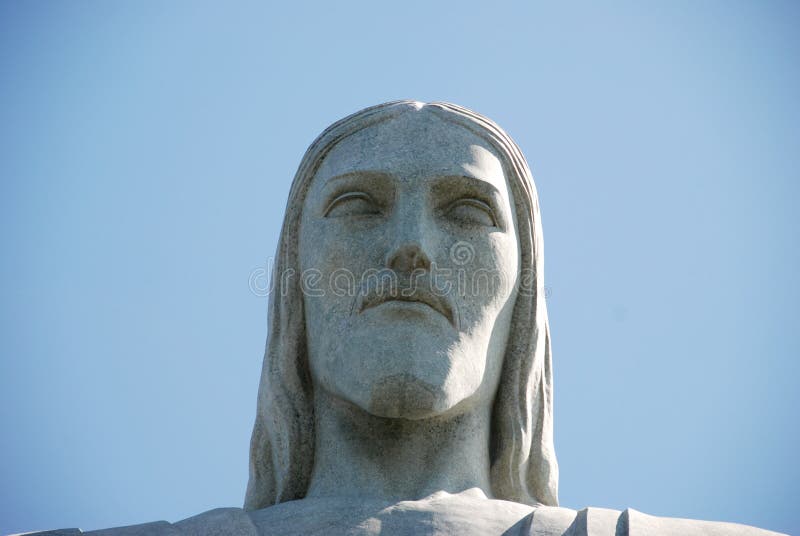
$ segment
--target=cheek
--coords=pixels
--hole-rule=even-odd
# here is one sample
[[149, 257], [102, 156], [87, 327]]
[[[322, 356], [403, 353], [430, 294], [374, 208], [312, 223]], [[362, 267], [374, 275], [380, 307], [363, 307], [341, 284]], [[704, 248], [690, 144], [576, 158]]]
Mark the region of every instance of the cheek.
[[491, 269], [495, 271], [503, 284], [498, 290], [498, 298], [504, 301], [510, 295], [517, 284], [520, 271], [520, 253], [518, 243], [515, 236], [503, 235], [492, 241], [490, 250], [491, 258], [488, 263], [494, 264]]
[[458, 287], [458, 299], [470, 324], [474, 324], [483, 320], [492, 322], [512, 296], [518, 283], [520, 266], [520, 255], [513, 236], [499, 234], [488, 237], [475, 247], [473, 261], [462, 266], [456, 267]]
[[321, 225], [316, 222], [303, 220], [301, 227], [299, 246], [300, 265], [302, 270], [317, 270], [327, 277], [335, 273], [345, 272], [353, 275], [357, 279], [360, 273], [375, 262], [374, 256], [376, 243], [372, 232], [354, 232], [350, 230], [342, 229], [340, 225]]
[[352, 319], [353, 309], [362, 293], [363, 275], [377, 266], [375, 257], [380, 248], [380, 238], [368, 229], [360, 231], [346, 228], [345, 225], [304, 219], [301, 224], [299, 240], [300, 281], [305, 307], [306, 321], [316, 327], [316, 337], [312, 338], [315, 345], [324, 347], [339, 344], [345, 339]]

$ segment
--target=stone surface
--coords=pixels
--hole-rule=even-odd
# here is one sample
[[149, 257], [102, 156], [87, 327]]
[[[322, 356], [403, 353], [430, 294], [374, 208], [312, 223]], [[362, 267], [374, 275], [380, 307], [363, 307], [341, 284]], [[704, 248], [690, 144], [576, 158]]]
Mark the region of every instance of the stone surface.
[[737, 524], [649, 516], [631, 509], [620, 511], [598, 508], [588, 508], [578, 511], [566, 508], [541, 506], [537, 508], [507, 501], [488, 499], [475, 489], [456, 495], [440, 492], [419, 501], [401, 501], [396, 503], [367, 499], [355, 501], [344, 498], [309, 499], [285, 502], [275, 506], [250, 512], [235, 508], [216, 509], [174, 524], [161, 522], [83, 533], [76, 529], [35, 534], [74, 536], [81, 534], [124, 536], [224, 535], [244, 536], [271, 535], [277, 536], [378, 535], [415, 536], [420, 534], [477, 536], [491, 534], [507, 536], [641, 536], [668, 535], [693, 536], [769, 536], [777, 533]]
[[483, 117], [453, 105], [400, 102], [367, 109], [331, 126], [309, 147], [292, 185], [273, 277], [281, 287], [271, 295], [269, 334], [251, 448], [251, 473], [245, 508], [256, 509], [289, 500], [326, 497], [366, 497], [392, 501], [417, 500], [442, 490], [453, 494], [476, 486], [488, 496], [526, 504], [557, 504], [557, 465], [552, 442], [552, 383], [547, 316], [543, 290], [540, 217], [533, 183], [521, 152], [501, 130]]
[[99, 535], [413, 534], [600, 535], [754, 535], [771, 533], [742, 525], [651, 517], [635, 511], [588, 508], [578, 511], [557, 506], [558, 469], [552, 441], [552, 372], [548, 321], [544, 296], [542, 234], [537, 195], [527, 163], [517, 146], [498, 126], [478, 114], [451, 104], [402, 101], [369, 108], [331, 125], [307, 150], [292, 185], [278, 248], [269, 307], [269, 331], [250, 452], [250, 476], [244, 508], [219, 508], [174, 524], [163, 522], [92, 532]]
[[20, 536], [23, 534], [35, 534], [41, 536], [74, 536], [79, 535], [84, 533], [80, 529], [76, 528], [66, 528], [64, 529], [59, 529], [53, 530], [24, 533], [12, 535], [10, 536]]
[[[176, 523], [175, 527], [182, 534], [202, 534], [206, 536], [245, 536], [258, 534], [256, 527], [248, 514], [239, 508], [218, 508]], [[267, 529], [266, 533], [271, 532]]]
[[108, 529], [89, 531], [84, 533], [93, 536], [144, 536], [152, 534], [157, 534], [165, 536], [177, 536], [183, 533], [171, 524], [165, 521], [157, 521], [148, 523]]

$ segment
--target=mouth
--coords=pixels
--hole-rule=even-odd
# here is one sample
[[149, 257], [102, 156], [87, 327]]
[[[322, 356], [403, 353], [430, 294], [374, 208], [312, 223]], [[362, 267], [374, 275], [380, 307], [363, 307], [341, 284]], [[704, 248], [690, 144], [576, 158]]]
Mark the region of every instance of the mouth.
[[455, 318], [452, 307], [444, 298], [420, 289], [413, 289], [405, 288], [389, 294], [379, 294], [373, 295], [364, 300], [361, 310], [362, 313], [368, 309], [391, 303], [398, 304], [407, 304], [413, 307], [418, 307], [420, 306], [434, 310], [446, 318], [453, 327], [456, 327], [455, 322]]

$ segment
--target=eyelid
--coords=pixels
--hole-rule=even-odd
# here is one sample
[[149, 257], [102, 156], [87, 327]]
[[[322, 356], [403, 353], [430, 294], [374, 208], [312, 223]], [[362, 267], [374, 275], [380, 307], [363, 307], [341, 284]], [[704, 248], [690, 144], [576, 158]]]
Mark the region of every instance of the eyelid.
[[460, 198], [447, 205], [445, 212], [447, 212], [460, 205], [468, 205], [485, 211], [491, 218], [494, 226], [498, 227], [498, 219], [494, 209], [490, 203], [474, 197], [467, 197], [465, 198]]
[[333, 198], [327, 205], [323, 212], [323, 217], [327, 216], [330, 211], [340, 202], [350, 199], [362, 199], [371, 203], [377, 206], [377, 204], [370, 195], [362, 191], [348, 191]]

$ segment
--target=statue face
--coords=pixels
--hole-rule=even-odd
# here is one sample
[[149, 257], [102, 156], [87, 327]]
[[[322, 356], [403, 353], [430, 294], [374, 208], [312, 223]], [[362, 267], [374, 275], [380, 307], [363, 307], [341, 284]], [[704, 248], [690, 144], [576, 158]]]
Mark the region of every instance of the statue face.
[[310, 184], [302, 209], [299, 248], [310, 372], [315, 387], [379, 417], [416, 419], [466, 410], [477, 404], [491, 404], [500, 376], [520, 269], [520, 254], [514, 205], [500, 158], [485, 140], [463, 128], [422, 109], [358, 131], [337, 143], [325, 157]]

